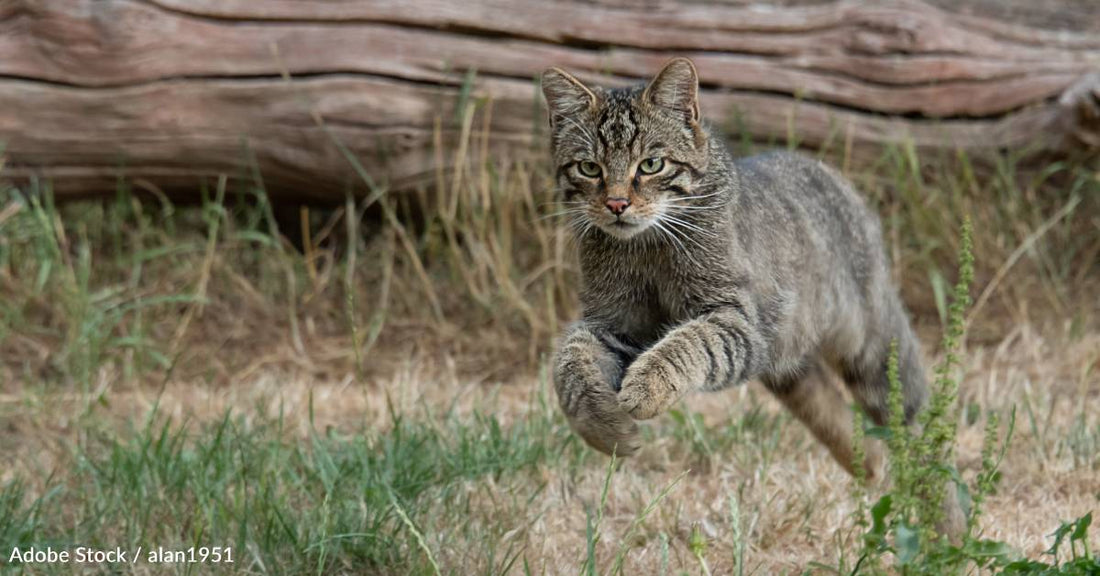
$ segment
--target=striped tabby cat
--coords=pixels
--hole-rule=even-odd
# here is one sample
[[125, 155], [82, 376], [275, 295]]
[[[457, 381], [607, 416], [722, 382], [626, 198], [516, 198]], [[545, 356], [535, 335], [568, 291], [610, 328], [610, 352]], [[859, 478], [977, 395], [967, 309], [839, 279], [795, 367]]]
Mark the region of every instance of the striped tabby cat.
[[[583, 318], [565, 332], [555, 360], [554, 379], [559, 401], [574, 431], [604, 453], [633, 454], [639, 447], [637, 420], [654, 418], [692, 390], [715, 391], [758, 378], [830, 451], [849, 472], [853, 467], [852, 413], [833, 376], [839, 375], [863, 410], [880, 426], [888, 419], [886, 366], [891, 340], [897, 340], [906, 418], [911, 422], [928, 395], [917, 342], [890, 276], [878, 219], [847, 181], [823, 163], [790, 153], [776, 153], [735, 160], [701, 120], [696, 69], [688, 59], [674, 59], [645, 87], [610, 90], [587, 86], [563, 71], [552, 67], [542, 76], [542, 88], [548, 105], [557, 181], [580, 249]], [[877, 475], [882, 453], [869, 449], [865, 467], [870, 477]]]

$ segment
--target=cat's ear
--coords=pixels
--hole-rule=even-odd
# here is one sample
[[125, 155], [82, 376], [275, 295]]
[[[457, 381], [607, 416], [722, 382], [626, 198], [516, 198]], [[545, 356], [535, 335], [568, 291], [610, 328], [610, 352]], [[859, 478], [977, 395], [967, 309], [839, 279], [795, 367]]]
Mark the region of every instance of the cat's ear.
[[553, 126], [555, 118], [575, 115], [596, 106], [597, 100], [596, 95], [577, 79], [559, 68], [550, 68], [543, 72], [541, 82], [542, 90], [548, 106], [550, 122]]
[[646, 88], [643, 96], [645, 100], [659, 107], [684, 115], [686, 119], [692, 122], [698, 122], [700, 115], [698, 100], [698, 75], [694, 65], [688, 58], [676, 58], [668, 62], [665, 66], [649, 84]]

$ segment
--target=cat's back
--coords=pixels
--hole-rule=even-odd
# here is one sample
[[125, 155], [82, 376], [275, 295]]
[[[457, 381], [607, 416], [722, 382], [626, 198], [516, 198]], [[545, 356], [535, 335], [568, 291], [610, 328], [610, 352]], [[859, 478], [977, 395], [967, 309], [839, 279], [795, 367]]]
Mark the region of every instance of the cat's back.
[[862, 198], [850, 183], [837, 171], [821, 161], [796, 152], [775, 151], [734, 159], [731, 163], [746, 196], [750, 199], [761, 196], [769, 196], [774, 198], [795, 201], [802, 205], [848, 207], [859, 213], [851, 216], [869, 217], [873, 215], [866, 207]]
[[853, 243], [870, 250], [880, 241], [881, 233], [877, 215], [867, 206], [862, 197], [840, 173], [819, 160], [795, 152], [777, 151], [732, 160], [731, 165], [737, 176], [737, 209], [744, 223], [758, 223], [771, 229], [763, 233], [778, 234], [811, 234], [824, 242], [841, 242], [846, 245]]
[[757, 271], [789, 287], [797, 285], [808, 292], [828, 285], [832, 295], [865, 296], [887, 278], [887, 264], [879, 220], [852, 185], [838, 172], [816, 159], [792, 152], [772, 152], [733, 160], [729, 164], [735, 174], [735, 198], [731, 212], [736, 243], [740, 246], [742, 256], [751, 259]]

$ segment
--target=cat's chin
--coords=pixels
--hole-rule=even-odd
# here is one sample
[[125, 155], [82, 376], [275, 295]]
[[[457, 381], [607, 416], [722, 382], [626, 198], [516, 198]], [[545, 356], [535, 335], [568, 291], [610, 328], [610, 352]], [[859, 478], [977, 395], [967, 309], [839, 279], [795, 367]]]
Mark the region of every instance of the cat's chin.
[[650, 222], [643, 222], [633, 223], [617, 221], [612, 223], [599, 226], [601, 230], [610, 236], [619, 240], [628, 240], [647, 230], [650, 226]]

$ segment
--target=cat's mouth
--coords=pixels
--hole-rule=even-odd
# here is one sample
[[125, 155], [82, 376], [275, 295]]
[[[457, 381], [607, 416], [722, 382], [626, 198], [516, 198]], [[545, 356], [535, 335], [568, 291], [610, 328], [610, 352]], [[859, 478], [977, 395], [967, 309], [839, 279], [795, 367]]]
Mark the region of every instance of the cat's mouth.
[[651, 223], [647, 220], [630, 220], [618, 218], [609, 222], [600, 223], [600, 227], [603, 231], [616, 238], [623, 240], [631, 238], [648, 228]]

